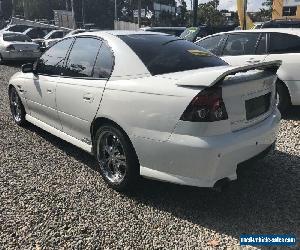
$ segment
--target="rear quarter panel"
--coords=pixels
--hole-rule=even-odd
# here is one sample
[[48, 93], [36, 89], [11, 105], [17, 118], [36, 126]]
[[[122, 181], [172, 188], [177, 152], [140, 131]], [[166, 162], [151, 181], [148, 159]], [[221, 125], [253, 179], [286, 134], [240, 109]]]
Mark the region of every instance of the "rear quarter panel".
[[104, 117], [112, 120], [118, 124], [124, 129], [131, 139], [138, 137], [159, 141], [165, 141], [169, 138], [181, 116], [191, 100], [200, 90], [191, 89], [191, 88], [178, 87], [173, 80], [156, 77], [146, 77], [128, 80], [121, 80], [109, 81], [105, 90], [97, 117]]

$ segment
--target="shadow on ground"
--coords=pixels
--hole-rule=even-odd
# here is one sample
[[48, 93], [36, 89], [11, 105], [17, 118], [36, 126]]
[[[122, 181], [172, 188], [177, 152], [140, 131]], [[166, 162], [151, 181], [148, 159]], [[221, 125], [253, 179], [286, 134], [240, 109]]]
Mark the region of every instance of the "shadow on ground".
[[[176, 217], [213, 230], [221, 234], [230, 235], [238, 239], [241, 234], [285, 234], [283, 233], [300, 235], [299, 226], [300, 220], [299, 216], [300, 206], [299, 202], [300, 198], [300, 175], [299, 171], [300, 161], [300, 156], [292, 155], [278, 151], [274, 151], [268, 155], [265, 159], [254, 163], [240, 166], [238, 170], [238, 180], [231, 183], [227, 189], [220, 193], [207, 189], [188, 187], [147, 180], [143, 180], [135, 192], [127, 195], [132, 199], [161, 211], [167, 212]], [[70, 144], [59, 139], [32, 125], [29, 125], [28, 129], [42, 137], [63, 151], [68, 155], [85, 164], [96, 171], [97, 165], [93, 157]]]

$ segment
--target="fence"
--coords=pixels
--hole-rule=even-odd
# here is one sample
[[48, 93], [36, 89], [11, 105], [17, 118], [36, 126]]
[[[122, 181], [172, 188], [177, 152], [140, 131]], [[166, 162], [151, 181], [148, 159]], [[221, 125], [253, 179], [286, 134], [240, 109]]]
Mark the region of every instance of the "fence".
[[138, 24], [129, 22], [119, 21], [114, 21], [114, 29], [117, 30], [138, 30], [139, 28]]

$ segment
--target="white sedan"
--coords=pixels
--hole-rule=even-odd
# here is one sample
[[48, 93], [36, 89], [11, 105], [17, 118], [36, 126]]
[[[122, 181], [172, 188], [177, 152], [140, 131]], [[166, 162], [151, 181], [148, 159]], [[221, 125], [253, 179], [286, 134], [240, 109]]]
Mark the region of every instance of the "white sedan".
[[17, 124], [22, 125], [29, 122], [81, 148], [95, 156], [99, 165], [99, 170], [106, 182], [118, 191], [134, 188], [139, 176], [186, 185], [205, 187], [213, 187], [228, 180], [237, 179], [236, 170], [238, 164], [270, 150], [274, 144], [280, 120], [280, 114], [276, 107], [275, 90], [276, 72], [281, 62], [272, 62], [241, 67], [232, 67], [220, 59], [190, 42], [168, 35], [148, 32], [102, 31], [81, 34], [63, 39], [44, 53], [35, 66], [31, 64], [24, 65], [21, 72], [13, 76], [9, 84], [9, 95], [13, 118]]
[[234, 31], [216, 34], [203, 38], [195, 43], [220, 57], [229, 64], [234, 66], [251, 64], [276, 60], [282, 60], [282, 65], [277, 72], [278, 76], [277, 84], [278, 94], [278, 106], [281, 112], [284, 113], [290, 105], [300, 105], [300, 29], [293, 29], [278, 28], [274, 29], [261, 29], [242, 31]]
[[9, 32], [4, 31], [0, 33], [0, 64], [5, 61], [18, 60], [26, 60], [33, 61], [40, 57], [41, 53], [38, 45], [32, 41], [29, 37], [21, 33]]

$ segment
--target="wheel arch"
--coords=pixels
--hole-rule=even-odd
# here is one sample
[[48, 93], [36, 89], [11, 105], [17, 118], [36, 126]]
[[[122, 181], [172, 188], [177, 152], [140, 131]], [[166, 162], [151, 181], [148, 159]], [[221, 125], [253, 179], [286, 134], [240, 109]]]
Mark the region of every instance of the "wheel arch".
[[285, 82], [279, 78], [278, 77], [277, 82], [279, 82], [287, 91], [288, 95], [290, 104], [291, 104], [291, 97], [290, 90]]
[[94, 152], [95, 148], [94, 143], [94, 139], [97, 129], [101, 126], [105, 124], [110, 124], [115, 126], [121, 130], [124, 134], [128, 140], [132, 147], [139, 162], [139, 160], [138, 155], [134, 146], [128, 134], [122, 126], [113, 120], [109, 118], [105, 117], [98, 117], [94, 119], [91, 125], [90, 130], [91, 137], [93, 148], [93, 153], [96, 153]]

